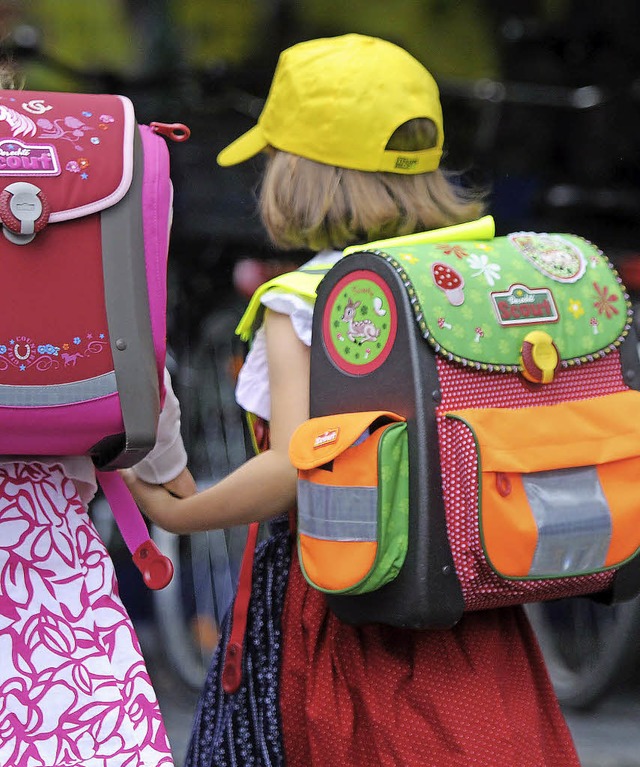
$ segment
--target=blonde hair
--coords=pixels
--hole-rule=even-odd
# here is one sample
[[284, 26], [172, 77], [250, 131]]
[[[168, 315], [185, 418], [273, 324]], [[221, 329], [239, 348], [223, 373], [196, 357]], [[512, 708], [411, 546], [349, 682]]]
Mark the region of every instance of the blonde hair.
[[[327, 165], [271, 148], [259, 195], [260, 214], [270, 239], [280, 249], [297, 249], [306, 248], [317, 251], [329, 248], [341, 250], [349, 244], [360, 243], [437, 228], [478, 218], [484, 211], [483, 193], [462, 189], [455, 175], [440, 169], [432, 172], [412, 175], [383, 172], [364, 172]], [[387, 148], [407, 151], [434, 146], [436, 139], [435, 123], [427, 119], [416, 119], [399, 127], [388, 142]]]

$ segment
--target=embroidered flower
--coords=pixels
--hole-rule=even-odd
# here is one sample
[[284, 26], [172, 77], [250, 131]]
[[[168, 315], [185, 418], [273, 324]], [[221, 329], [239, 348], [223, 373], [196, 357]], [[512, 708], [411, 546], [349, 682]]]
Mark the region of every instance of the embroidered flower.
[[599, 314], [604, 314], [607, 319], [609, 319], [613, 316], [620, 313], [614, 304], [618, 300], [618, 296], [614, 294], [610, 294], [608, 286], [600, 287], [596, 281], [593, 285], [598, 296], [597, 300], [594, 302], [594, 306], [597, 310]]
[[60, 349], [52, 344], [42, 344], [38, 346], [38, 353], [42, 355], [49, 354], [49, 355], [58, 356]]
[[580, 300], [570, 298], [568, 308], [569, 312], [577, 319], [584, 314], [584, 309]]
[[444, 254], [449, 255], [454, 255], [460, 259], [467, 257], [469, 254], [462, 246], [458, 245], [441, 244], [436, 246], [442, 250]]
[[500, 275], [501, 267], [495, 263], [489, 262], [488, 256], [484, 255], [471, 254], [468, 259], [468, 263], [471, 269], [477, 270], [472, 273], [473, 278], [482, 275], [483, 275], [490, 286], [493, 286]]

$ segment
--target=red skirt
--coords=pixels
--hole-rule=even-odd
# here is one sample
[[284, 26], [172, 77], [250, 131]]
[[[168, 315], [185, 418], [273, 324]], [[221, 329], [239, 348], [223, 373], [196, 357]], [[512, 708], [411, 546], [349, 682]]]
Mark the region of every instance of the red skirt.
[[281, 711], [287, 767], [559, 767], [580, 767], [573, 742], [554, 693], [536, 640], [521, 607], [469, 613], [451, 630], [415, 631], [379, 626], [353, 627], [340, 622], [328, 609], [322, 594], [310, 588], [305, 582], [294, 553], [283, 615], [283, 653], [281, 677]]

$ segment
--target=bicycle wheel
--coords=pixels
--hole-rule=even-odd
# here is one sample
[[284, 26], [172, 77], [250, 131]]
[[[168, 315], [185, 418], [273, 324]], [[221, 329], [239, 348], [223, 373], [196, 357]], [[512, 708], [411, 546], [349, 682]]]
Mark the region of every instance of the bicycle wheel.
[[189, 457], [190, 470], [198, 482], [213, 483], [229, 473], [246, 461], [248, 448], [244, 415], [235, 400], [235, 384], [237, 372], [243, 360], [244, 348], [233, 332], [242, 313], [241, 306], [232, 305], [215, 312], [201, 326], [199, 343], [193, 348], [181, 350], [176, 372], [176, 393], [181, 404], [183, 436]]
[[[182, 536], [175, 535], [153, 526], [152, 537], [163, 553], [171, 558], [175, 569], [174, 577], [169, 586], [152, 594], [155, 619], [164, 653], [177, 678], [194, 690], [201, 689], [213, 651], [217, 645], [219, 626], [232, 601], [247, 534], [246, 526]], [[172, 374], [176, 393], [181, 404], [183, 433], [191, 470], [199, 487], [206, 487], [218, 481], [243, 463], [247, 457], [247, 444], [243, 413], [234, 400], [235, 377], [243, 354], [232, 334], [241, 313], [235, 305], [217, 311], [203, 323], [197, 347], [183, 349]]]
[[577, 709], [589, 708], [599, 702], [614, 686], [635, 669], [639, 655], [637, 644], [640, 628], [640, 596], [630, 601], [610, 606], [600, 604], [588, 598], [576, 598], [528, 605], [526, 609], [541, 646], [557, 696], [562, 704]]

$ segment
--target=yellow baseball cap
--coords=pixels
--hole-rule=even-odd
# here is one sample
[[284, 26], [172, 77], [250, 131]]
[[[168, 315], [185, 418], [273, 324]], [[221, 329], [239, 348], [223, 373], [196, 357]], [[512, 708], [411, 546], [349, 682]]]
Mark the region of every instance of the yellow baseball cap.
[[[300, 42], [281, 53], [266, 102], [256, 125], [220, 152], [216, 161], [223, 166], [234, 165], [250, 159], [268, 146], [325, 164], [365, 171], [386, 171], [395, 173], [414, 174], [435, 170], [439, 166], [444, 138], [442, 112], [437, 84], [426, 68], [402, 48], [382, 39], [356, 34]], [[399, 126], [413, 118], [430, 118], [437, 127], [436, 147], [417, 151], [385, 150], [388, 140]]]

